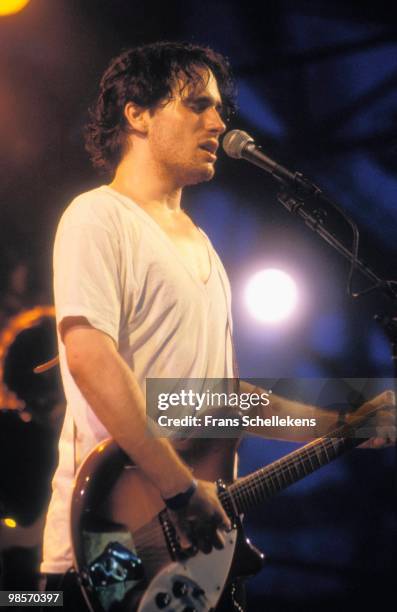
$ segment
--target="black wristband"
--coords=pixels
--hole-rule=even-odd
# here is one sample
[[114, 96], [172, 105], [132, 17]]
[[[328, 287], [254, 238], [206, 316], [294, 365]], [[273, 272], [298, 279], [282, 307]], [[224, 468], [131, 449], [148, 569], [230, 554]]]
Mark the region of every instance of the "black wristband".
[[195, 492], [198, 486], [197, 480], [193, 479], [191, 484], [189, 488], [185, 491], [167, 499], [163, 498], [166, 505], [170, 510], [176, 511], [181, 509], [185, 507], [189, 502], [191, 498]]

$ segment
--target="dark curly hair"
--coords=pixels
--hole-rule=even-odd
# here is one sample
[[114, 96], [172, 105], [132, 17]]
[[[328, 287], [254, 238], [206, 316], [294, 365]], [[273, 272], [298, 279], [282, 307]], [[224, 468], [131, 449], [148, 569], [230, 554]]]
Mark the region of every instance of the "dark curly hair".
[[126, 137], [129, 131], [129, 127], [124, 115], [124, 109], [127, 102], [132, 102], [144, 108], [153, 109], [162, 101], [172, 96], [172, 90], [180, 76], [184, 77], [184, 85], [199, 82], [203, 78], [198, 69], [207, 68], [211, 70], [216, 79], [221, 96], [226, 118], [235, 110], [235, 87], [228, 61], [223, 56], [209, 48], [186, 43], [168, 42], [159, 42], [125, 50], [111, 61], [100, 82], [99, 96], [90, 111], [90, 120], [85, 129], [85, 137], [86, 147], [94, 167], [107, 173], [112, 173], [122, 159]]

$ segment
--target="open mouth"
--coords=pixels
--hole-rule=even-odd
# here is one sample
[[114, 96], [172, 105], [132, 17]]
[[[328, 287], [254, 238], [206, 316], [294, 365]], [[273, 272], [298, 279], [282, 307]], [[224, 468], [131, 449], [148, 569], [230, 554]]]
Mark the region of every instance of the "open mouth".
[[206, 151], [216, 157], [216, 152], [218, 148], [218, 143], [209, 141], [199, 145], [200, 148]]
[[219, 146], [213, 143], [205, 143], [200, 145], [199, 146], [200, 149], [207, 153], [208, 157], [210, 157], [211, 161], [215, 161], [217, 159], [216, 152], [218, 147]]

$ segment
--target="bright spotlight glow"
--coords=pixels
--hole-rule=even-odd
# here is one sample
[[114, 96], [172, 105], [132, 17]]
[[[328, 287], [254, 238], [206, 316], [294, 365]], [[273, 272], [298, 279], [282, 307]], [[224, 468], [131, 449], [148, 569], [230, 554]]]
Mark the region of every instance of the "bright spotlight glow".
[[17, 527], [17, 523], [13, 518], [9, 517], [2, 519], [3, 524], [9, 528], [15, 528]]
[[30, 0], [0, 0], [0, 16], [4, 16], [13, 14], [18, 12], [22, 10], [28, 4]]
[[296, 284], [290, 276], [281, 270], [277, 269], [267, 269], [259, 272], [254, 275], [248, 283], [245, 292], [245, 300], [250, 313], [257, 319], [263, 322], [274, 323], [285, 319], [292, 313], [297, 301], [297, 291]]

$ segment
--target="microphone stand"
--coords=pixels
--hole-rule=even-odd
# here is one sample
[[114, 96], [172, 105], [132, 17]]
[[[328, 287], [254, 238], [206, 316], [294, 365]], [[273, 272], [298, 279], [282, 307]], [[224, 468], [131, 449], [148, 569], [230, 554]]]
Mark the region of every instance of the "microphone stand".
[[393, 315], [389, 316], [385, 314], [375, 314], [374, 318], [381, 325], [387, 336], [391, 346], [391, 355], [393, 367], [395, 392], [397, 398], [397, 282], [380, 278], [373, 270], [353, 255], [353, 253], [340, 242], [337, 237], [324, 227], [321, 211], [310, 211], [305, 208], [304, 197], [322, 201], [340, 212], [339, 207], [326, 197], [318, 187], [299, 173], [295, 173], [293, 181], [274, 176], [282, 186], [277, 196], [278, 201], [291, 213], [301, 218], [307, 227], [317, 234], [338, 252], [374, 284], [371, 287], [356, 296], [356, 298], [373, 290], [379, 290], [391, 300]]

